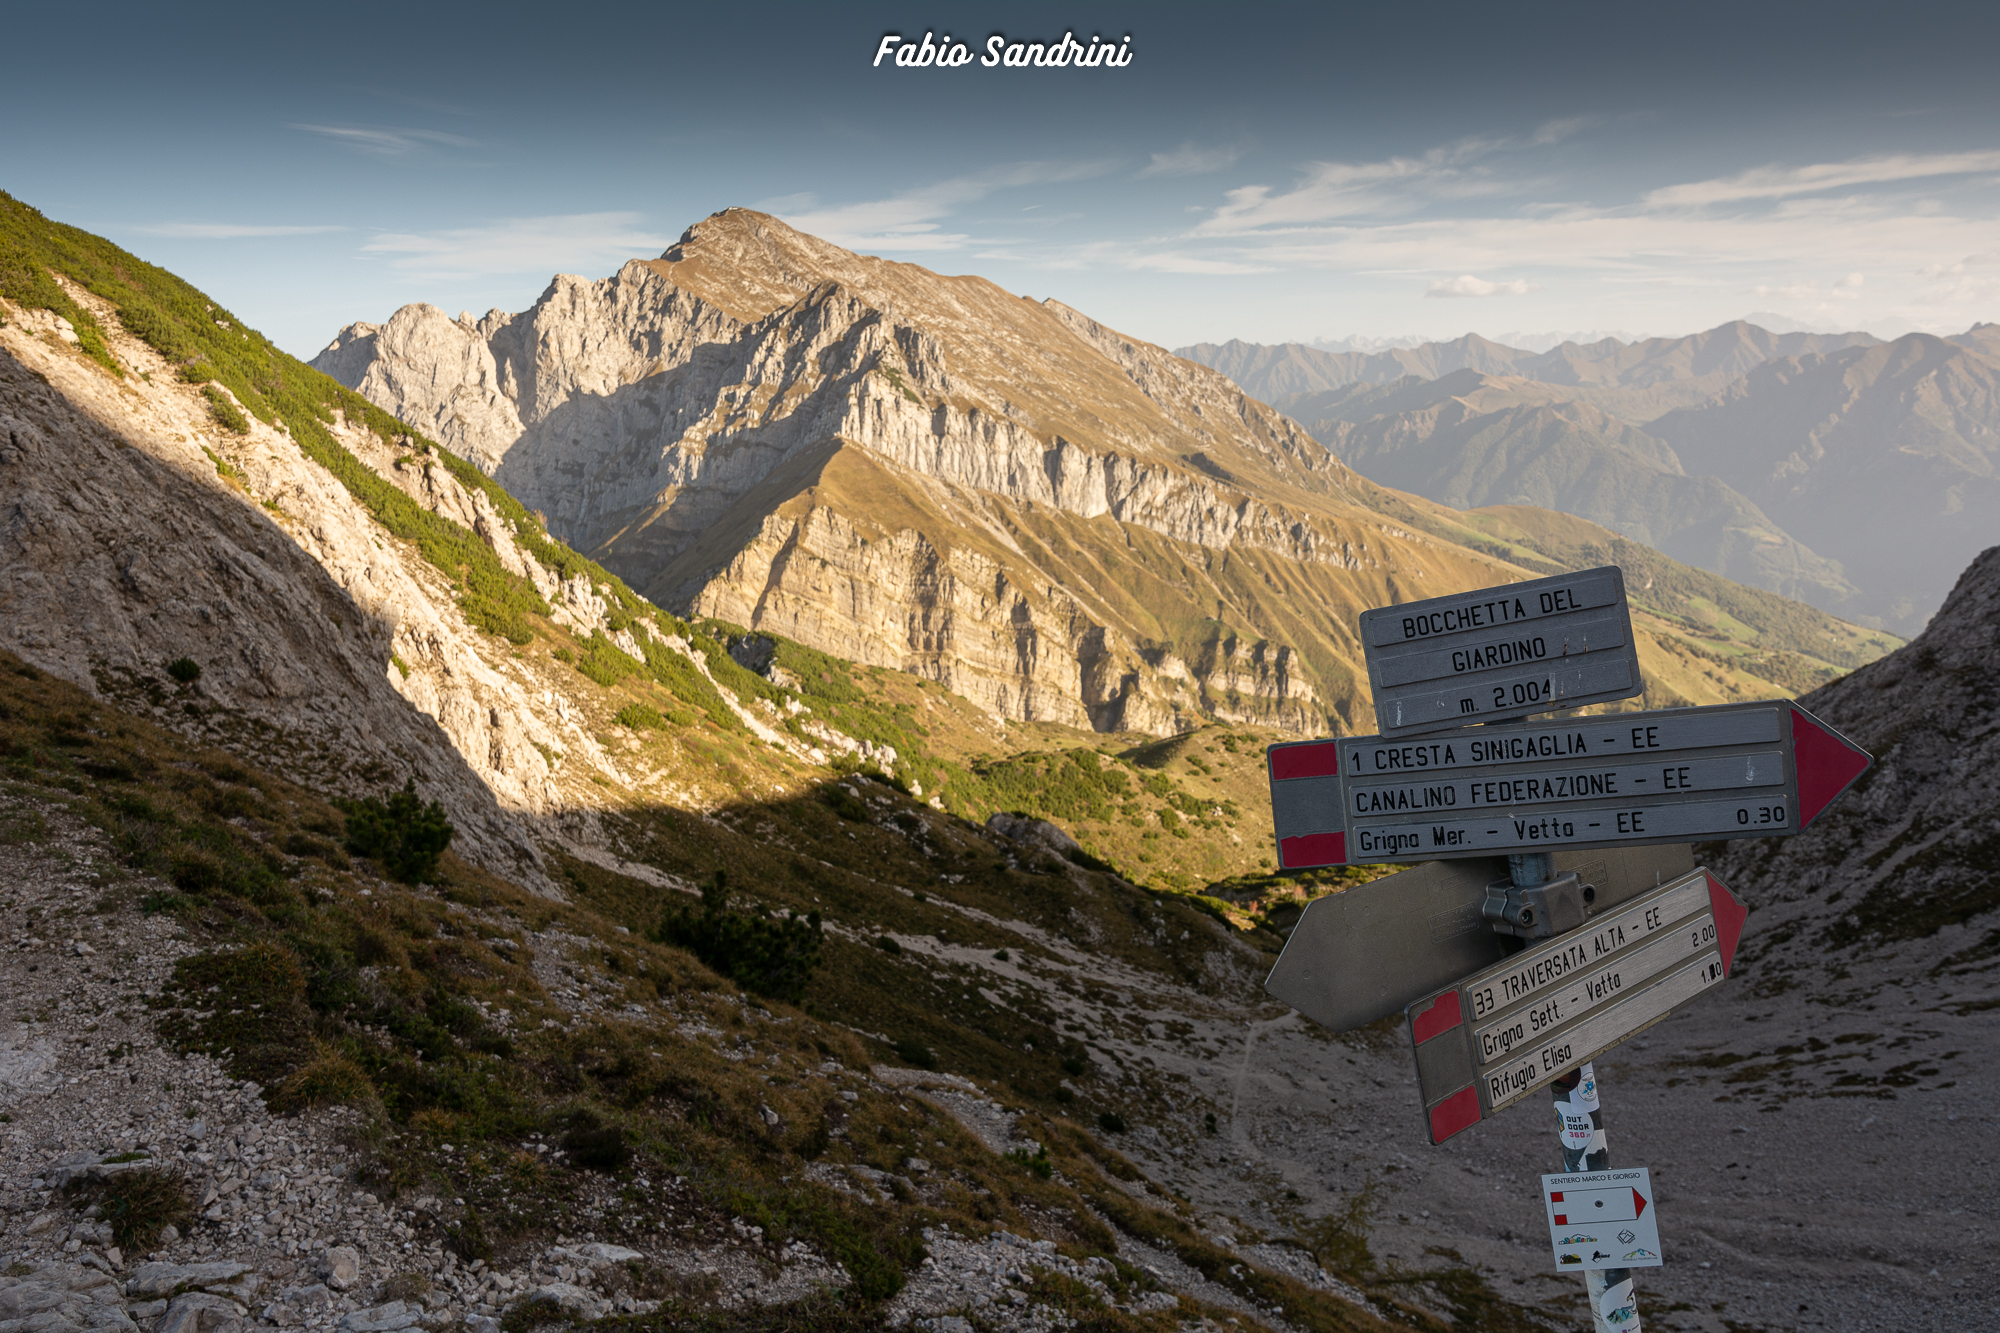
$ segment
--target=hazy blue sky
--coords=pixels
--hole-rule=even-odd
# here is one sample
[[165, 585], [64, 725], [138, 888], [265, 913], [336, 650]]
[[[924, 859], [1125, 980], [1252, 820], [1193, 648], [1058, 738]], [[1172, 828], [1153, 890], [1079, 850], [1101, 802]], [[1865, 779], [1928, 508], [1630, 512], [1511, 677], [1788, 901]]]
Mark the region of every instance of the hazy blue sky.
[[[1953, 331], [2000, 314], [2000, 5], [1631, 5], [1569, 5], [671, 5], [13, 6], [0, 97], [0, 188], [183, 274], [294, 352], [310, 356], [342, 324], [421, 299], [454, 311], [524, 308], [557, 270], [603, 276], [631, 256], [656, 254], [692, 222], [727, 205], [760, 206], [837, 243], [1062, 299], [1123, 330], [1158, 342], [1560, 330], [1689, 331], [1764, 310], [1810, 325]], [[871, 68], [881, 35], [1132, 40], [1124, 69]]]

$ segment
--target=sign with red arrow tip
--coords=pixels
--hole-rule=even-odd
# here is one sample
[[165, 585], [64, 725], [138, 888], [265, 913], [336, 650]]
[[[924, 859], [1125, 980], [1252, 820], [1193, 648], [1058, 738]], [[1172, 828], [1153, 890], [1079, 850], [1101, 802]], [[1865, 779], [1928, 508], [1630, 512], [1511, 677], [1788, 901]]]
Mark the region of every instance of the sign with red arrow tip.
[[1712, 873], [1699, 869], [1592, 917], [1579, 928], [1535, 944], [1450, 986], [1412, 1003], [1407, 1009], [1428, 1133], [1437, 1144], [1533, 1093], [1653, 1024], [1727, 978], [1748, 911]]
[[1867, 753], [1793, 702], [1766, 702], [1495, 724], [1418, 737], [1365, 736], [1274, 745], [1267, 754], [1280, 868], [1290, 870], [1354, 863], [1410, 862], [1572, 848], [1653, 845], [1796, 834], [1857, 780], [1873, 761]]
[[1661, 1266], [1659, 1233], [1648, 1169], [1624, 1168], [1589, 1172], [1543, 1175], [1542, 1184], [1557, 1269], [1581, 1271]]

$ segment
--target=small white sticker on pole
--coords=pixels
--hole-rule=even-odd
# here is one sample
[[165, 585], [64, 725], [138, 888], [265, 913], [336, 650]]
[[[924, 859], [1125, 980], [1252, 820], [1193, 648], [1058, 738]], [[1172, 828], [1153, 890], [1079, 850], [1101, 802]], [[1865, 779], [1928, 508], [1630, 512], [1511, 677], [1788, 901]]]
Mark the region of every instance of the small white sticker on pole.
[[1564, 1148], [1573, 1152], [1584, 1152], [1589, 1148], [1596, 1131], [1591, 1114], [1570, 1102], [1556, 1101], [1554, 1105], [1560, 1122], [1559, 1131]]
[[1581, 1271], [1661, 1266], [1660, 1243], [1648, 1168], [1622, 1168], [1602, 1171], [1541, 1176], [1555, 1261], [1559, 1271]]
[[1581, 1069], [1578, 1085], [1569, 1092], [1569, 1100], [1571, 1105], [1587, 1112], [1599, 1111], [1599, 1101], [1593, 1063], [1586, 1062]]

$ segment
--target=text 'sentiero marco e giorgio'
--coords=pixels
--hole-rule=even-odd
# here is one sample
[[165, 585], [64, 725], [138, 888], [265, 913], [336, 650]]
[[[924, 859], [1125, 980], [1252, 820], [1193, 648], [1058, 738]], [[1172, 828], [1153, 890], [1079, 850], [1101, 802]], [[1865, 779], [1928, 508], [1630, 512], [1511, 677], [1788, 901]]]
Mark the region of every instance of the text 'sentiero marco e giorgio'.
[[978, 55], [963, 42], [954, 42], [948, 32], [936, 41], [928, 30], [920, 41], [906, 39], [895, 32], [882, 36], [872, 63], [877, 68], [887, 60], [900, 67], [949, 69], [972, 64], [976, 57], [981, 67], [1098, 68], [1122, 68], [1132, 63], [1131, 35], [1115, 43], [1093, 35], [1088, 44], [1079, 42], [1071, 30], [1058, 41], [1011, 42], [1004, 34], [994, 34], [985, 41], [983, 55]]

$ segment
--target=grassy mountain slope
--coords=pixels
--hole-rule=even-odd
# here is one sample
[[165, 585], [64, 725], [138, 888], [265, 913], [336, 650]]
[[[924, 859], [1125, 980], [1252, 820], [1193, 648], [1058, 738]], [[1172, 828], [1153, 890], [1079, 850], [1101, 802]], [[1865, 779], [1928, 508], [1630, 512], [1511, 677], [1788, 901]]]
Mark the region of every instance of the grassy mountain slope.
[[[116, 856], [100, 874], [95, 914], [168, 914], [199, 947], [152, 1005], [164, 1041], [217, 1056], [285, 1111], [346, 1102], [364, 1113], [357, 1181], [388, 1197], [441, 1196], [455, 1203], [420, 1220], [419, 1236], [510, 1267], [565, 1234], [646, 1247], [708, 1244], [755, 1224], [768, 1259], [797, 1243], [841, 1265], [848, 1284], [776, 1308], [745, 1301], [731, 1323], [716, 1323], [715, 1290], [648, 1267], [662, 1329], [867, 1329], [924, 1259], [926, 1232], [1044, 1236], [1079, 1261], [1142, 1242], [1201, 1274], [1229, 1307], [1184, 1298], [1156, 1318], [1112, 1308], [1163, 1285], [1142, 1267], [1114, 1258], [1103, 1294], [1045, 1279], [1031, 1295], [1111, 1333], [1172, 1329], [1207, 1312], [1255, 1328], [1258, 1309], [1312, 1330], [1445, 1329], [1420, 1307], [1505, 1306], [1474, 1271], [1442, 1261], [1414, 1271], [1377, 1270], [1361, 1234], [1329, 1230], [1324, 1259], [1369, 1296], [1358, 1306], [1243, 1260], [1207, 1235], [1224, 1222], [1145, 1179], [1097, 1116], [1152, 1122], [1194, 1116], [1200, 1105], [1120, 1075], [1120, 998], [1095, 985], [1107, 962], [1221, 1009], [1243, 1003], [1253, 975], [1210, 959], [1240, 949], [1209, 917], [1078, 866], [1016, 858], [957, 821], [863, 780], [851, 815], [815, 797], [701, 817], [663, 810], [629, 816], [629, 837], [656, 837], [656, 863], [693, 878], [727, 870], [741, 909], [821, 911], [834, 926], [802, 1009], [746, 991], [686, 951], [654, 941], [664, 908], [658, 888], [577, 860], [562, 863], [568, 902], [548, 900], [446, 854], [435, 886], [412, 890], [341, 847], [350, 818], [318, 796], [228, 754], [199, 748], [0, 652], [0, 837], [17, 849], [63, 837], [72, 820], [101, 829]], [[936, 1066], [974, 1077], [1021, 1148], [1010, 1159], [882, 1065], [916, 1074]], [[623, 1198], [611, 1217], [594, 1205], [605, 1172]], [[537, 1141], [570, 1151], [537, 1159]]]
[[1763, 697], [1757, 690], [1776, 686], [1774, 693], [1795, 694], [1815, 688], [1900, 646], [1901, 641], [1885, 632], [1863, 628], [1790, 599], [1739, 584], [1685, 564], [1582, 519], [1533, 507], [1497, 506], [1470, 512], [1467, 521], [1506, 545], [1513, 557], [1531, 565], [1540, 558], [1555, 568], [1585, 568], [1612, 562], [1624, 571], [1637, 625], [1643, 624], [1662, 656], [1653, 662], [1641, 655], [1648, 677], [1692, 700], [1706, 687], [1724, 690], [1727, 700]]

